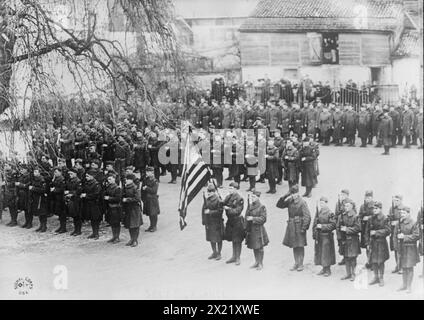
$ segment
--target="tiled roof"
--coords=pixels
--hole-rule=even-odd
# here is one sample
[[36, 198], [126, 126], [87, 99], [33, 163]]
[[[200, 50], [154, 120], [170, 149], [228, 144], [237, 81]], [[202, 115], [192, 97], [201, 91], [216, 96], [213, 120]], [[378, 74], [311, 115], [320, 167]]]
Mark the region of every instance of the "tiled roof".
[[[395, 29], [398, 22], [402, 17], [402, 2], [399, 0], [313, 0], [261, 0], [249, 17], [242, 25], [240, 31], [250, 31], [315, 30], [319, 29], [328, 30], [341, 30], [339, 29], [390, 31]], [[359, 13], [357, 8], [361, 5], [367, 7], [367, 14], [368, 26], [359, 28], [355, 23], [355, 18]]]
[[422, 44], [423, 43], [419, 41], [419, 32], [416, 30], [405, 30], [402, 35], [398, 46], [394, 52], [393, 55], [394, 57], [415, 56], [419, 56]]

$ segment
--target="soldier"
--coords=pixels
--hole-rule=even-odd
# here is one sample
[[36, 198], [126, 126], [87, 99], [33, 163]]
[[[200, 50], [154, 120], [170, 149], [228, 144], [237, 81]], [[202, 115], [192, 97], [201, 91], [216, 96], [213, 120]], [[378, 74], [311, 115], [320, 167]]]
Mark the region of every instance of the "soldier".
[[62, 170], [59, 166], [54, 169], [54, 176], [52, 180], [50, 185], [51, 199], [51, 213], [56, 214], [59, 218], [60, 225], [54, 232], [58, 234], [66, 233], [66, 215], [64, 211], [64, 203], [63, 199], [65, 186], [65, 179]]
[[212, 139], [214, 139], [211, 152], [212, 156], [212, 161], [211, 168], [213, 173], [213, 177], [215, 178], [217, 185], [218, 188], [221, 188], [223, 183], [223, 165], [222, 140], [222, 136], [218, 134], [214, 134]]
[[342, 111], [341, 112], [340, 107], [341, 106], [337, 105], [335, 106], [335, 110], [333, 113], [333, 128], [332, 126], [333, 132], [333, 142], [334, 142], [336, 146], [341, 146], [343, 141], [344, 127], [344, 115]]
[[87, 238], [90, 239], [99, 240], [99, 227], [102, 216], [101, 210], [100, 208], [101, 186], [95, 178], [96, 172], [90, 169], [86, 173], [85, 181], [84, 181], [80, 197], [82, 200], [82, 213], [84, 221], [90, 220], [92, 229], [92, 234]]
[[372, 134], [369, 139], [368, 144], [372, 144], [373, 137], [376, 136], [377, 142], [376, 147], [381, 147], [381, 143], [379, 139], [378, 138], [378, 132], [382, 114], [383, 114], [383, 110], [382, 112], [381, 107], [378, 103], [374, 108], [375, 108], [373, 113], [372, 116]]
[[112, 238], [106, 242], [115, 244], [121, 241], [119, 240], [122, 217], [123, 219], [121, 204], [121, 198], [122, 194], [121, 189], [116, 182], [116, 175], [110, 172], [107, 177], [107, 186], [103, 198], [105, 202], [108, 219], [109, 224], [111, 225], [112, 233]]
[[418, 224], [410, 217], [410, 208], [403, 205], [400, 209], [401, 218], [398, 225], [396, 225], [394, 233], [398, 244], [400, 258], [399, 259], [399, 264], [402, 269], [403, 285], [397, 290], [400, 291], [407, 290], [407, 294], [412, 292], [412, 283], [415, 265], [420, 261], [417, 245], [417, 241], [419, 241], [420, 232]]
[[293, 104], [293, 109], [291, 113], [291, 125], [294, 133], [296, 133], [300, 138], [302, 135], [303, 131], [304, 115], [302, 111], [300, 110], [300, 106], [297, 104]]
[[210, 125], [212, 125], [216, 128], [222, 129], [223, 114], [223, 110], [222, 109], [216, 101], [214, 98], [212, 101], [212, 107], [210, 111], [210, 121], [211, 119]]
[[239, 105], [235, 105], [235, 107], [233, 111], [233, 116], [232, 120], [231, 127], [235, 129], [239, 129], [243, 127], [244, 123], [244, 112], [243, 108]]
[[222, 112], [222, 128], [225, 129], [229, 129], [234, 121], [233, 120], [234, 116], [233, 111], [229, 103], [225, 103], [224, 106], [224, 108]]
[[39, 232], [47, 232], [47, 216], [48, 212], [47, 193], [47, 186], [43, 176], [41, 175], [40, 170], [37, 168], [33, 170], [33, 176], [31, 182], [29, 186], [30, 208], [29, 208], [31, 216], [38, 216], [39, 218], [40, 226], [34, 231]]
[[272, 136], [276, 131], [280, 131], [282, 120], [282, 114], [280, 110], [276, 107], [275, 102], [276, 101], [272, 100], [268, 102], [270, 106], [270, 108], [267, 113], [266, 116], [267, 117], [266, 121], [268, 125], [268, 128]]
[[356, 113], [353, 109], [351, 105], [347, 105], [347, 111], [345, 112], [344, 119], [344, 129], [345, 135], [347, 139], [346, 142], [347, 142], [349, 146], [355, 146], [355, 137], [357, 129], [357, 122], [358, 122]]
[[74, 229], [71, 235], [73, 236], [77, 236], [82, 234], [81, 230], [82, 226], [82, 222], [80, 200], [80, 196], [82, 188], [81, 181], [77, 175], [76, 170], [70, 169], [68, 173], [69, 174], [69, 178], [65, 185], [64, 196], [65, 209], [65, 213], [66, 217], [70, 217], [73, 219]]
[[277, 130], [274, 134], [274, 145], [278, 150], [278, 156], [279, 156], [277, 164], [278, 168], [278, 176], [276, 184], [281, 185], [283, 177], [283, 168], [282, 157], [284, 150], [285, 146], [285, 142], [283, 138], [281, 136], [281, 132]]
[[248, 204], [247, 209], [245, 214], [246, 228], [246, 244], [249, 249], [253, 249], [254, 254], [255, 258], [255, 263], [250, 267], [259, 270], [263, 269], [264, 247], [269, 244], [269, 240], [264, 224], [266, 223], [267, 215], [266, 209], [264, 205], [260, 202], [260, 198], [261, 192], [254, 190], [250, 193], [248, 199]]
[[130, 161], [130, 148], [128, 144], [122, 136], [119, 136], [117, 142], [115, 150], [115, 171], [118, 173], [120, 181], [123, 183], [124, 177], [125, 177], [125, 173], [124, 171], [126, 166], [129, 165]]
[[199, 127], [204, 128], [202, 129], [207, 130], [210, 122], [211, 116], [211, 109], [205, 100], [202, 97], [199, 110], [199, 120], [198, 118]]
[[310, 198], [312, 189], [318, 183], [317, 178], [316, 164], [315, 163], [316, 157], [316, 153], [313, 148], [310, 144], [310, 139], [306, 137], [303, 141], [303, 146], [299, 153], [299, 157], [301, 161], [301, 170], [302, 174], [301, 185], [307, 188], [303, 196]]
[[24, 211], [25, 219], [25, 224], [21, 227], [29, 229], [32, 228], [32, 216], [29, 210], [29, 198], [28, 187], [30, 184], [30, 176], [26, 165], [21, 165], [20, 173], [17, 182], [15, 183], [16, 187], [17, 207], [18, 212], [20, 211]]
[[224, 234], [224, 226], [222, 217], [223, 211], [223, 203], [222, 201], [216, 192], [214, 184], [209, 184], [207, 188], [207, 195], [203, 194], [204, 200], [202, 211], [202, 223], [205, 227], [206, 231], [206, 239], [211, 245], [213, 253], [207, 259], [213, 259], [220, 260], [221, 258], [222, 243]]
[[390, 116], [393, 122], [393, 127], [392, 142], [391, 146], [394, 148], [396, 148], [396, 142], [397, 136], [398, 136], [401, 129], [400, 128], [401, 121], [400, 114], [395, 109], [392, 105], [390, 108], [390, 111], [388, 115]]
[[319, 208], [318, 208], [314, 219], [312, 231], [313, 231], [313, 239], [315, 240], [314, 255], [314, 264], [322, 266], [322, 270], [318, 274], [327, 277], [331, 275], [331, 266], [336, 263], [335, 251], [334, 236], [333, 232], [336, 228], [336, 218], [334, 214], [328, 207], [328, 199], [325, 197], [320, 197]]
[[331, 131], [330, 131], [333, 124], [333, 119], [332, 114], [331, 114], [326, 106], [324, 106], [322, 111], [319, 115], [319, 117], [318, 124], [321, 136], [324, 142], [324, 146], [328, 146], [330, 143], [330, 135]]
[[280, 100], [281, 112], [281, 127], [282, 137], [286, 138], [287, 137], [289, 136], [291, 128], [291, 113], [287, 105], [284, 101]]
[[256, 111], [251, 108], [253, 107], [249, 104], [247, 104], [247, 105], [244, 118], [244, 128], [247, 129], [252, 129], [253, 127], [253, 125], [257, 117]]
[[370, 285], [379, 284], [379, 286], [384, 286], [384, 264], [389, 258], [389, 247], [386, 238], [390, 233], [390, 227], [388, 218], [382, 213], [382, 203], [378, 201], [373, 203], [373, 213], [366, 225], [365, 235], [367, 247], [367, 252], [369, 256], [368, 260], [371, 265], [374, 272], [374, 279], [369, 283]]
[[414, 113], [409, 109], [408, 105], [404, 105], [404, 111], [402, 116], [402, 120], [401, 124], [402, 132], [405, 137], [406, 144], [405, 144], [404, 148], [410, 148], [411, 138], [412, 133], [413, 135], [414, 117]]
[[126, 246], [136, 247], [138, 244], [139, 231], [140, 227], [143, 223], [141, 209], [141, 198], [140, 192], [136, 187], [134, 183], [135, 178], [135, 174], [129, 174], [125, 176], [125, 187], [123, 188], [122, 199], [122, 203], [124, 215], [124, 225], [129, 231], [130, 235], [130, 239]]
[[143, 214], [149, 216], [150, 221], [150, 225], [146, 232], [156, 232], [157, 228], [158, 215], [160, 214], [160, 210], [157, 192], [158, 192], [159, 183], [155, 178], [153, 174], [153, 168], [149, 167], [146, 170], [146, 176], [143, 180], [141, 189], [142, 194], [143, 208]]
[[391, 118], [388, 114], [389, 110], [388, 107], [384, 107], [386, 108], [383, 108], [383, 114], [381, 117], [380, 123], [378, 131], [378, 138], [381, 144], [383, 144], [385, 152], [381, 154], [384, 155], [389, 155], [389, 150], [392, 143], [393, 126], [393, 122]]
[[244, 200], [236, 190], [239, 189], [239, 185], [235, 182], [231, 182], [229, 188], [229, 194], [225, 198], [223, 204], [223, 208], [225, 211], [227, 216], [227, 220], [224, 235], [224, 239], [228, 241], [232, 242], [233, 253], [232, 257], [225, 263], [235, 263], [236, 265], [240, 265], [240, 259], [242, 244], [245, 235], [244, 232], [244, 220], [241, 214], [243, 210], [244, 206]]
[[397, 224], [399, 224], [401, 217], [400, 210], [403, 206], [402, 201], [403, 197], [400, 195], [395, 195], [392, 199], [392, 203], [391, 207], [389, 211], [388, 218], [390, 222], [391, 227], [390, 246], [390, 251], [394, 251], [396, 264], [396, 268], [391, 273], [401, 273], [402, 271], [399, 262], [398, 246], [398, 242], [396, 239], [395, 228]]
[[277, 180], [279, 176], [278, 167], [279, 160], [280, 160], [278, 148], [274, 145], [274, 140], [271, 138], [272, 139], [268, 140], [267, 153], [265, 157], [266, 159], [266, 173], [270, 189], [266, 193], [275, 194], [276, 192], [276, 180]]
[[81, 125], [79, 125], [76, 130], [74, 138], [74, 157], [77, 158], [84, 160], [86, 159], [86, 148], [88, 144], [88, 138], [84, 132]]
[[[338, 196], [338, 200], [336, 204], [335, 213], [336, 219], [337, 221], [342, 214], [343, 214], [345, 205], [346, 202], [350, 202], [353, 203], [353, 210], [355, 210], [355, 205], [353, 201], [349, 198], [349, 190], [345, 189], [344, 188]], [[339, 252], [340, 255], [344, 256], [344, 247], [342, 244], [342, 234], [338, 231], [340, 230], [336, 229], [337, 238], [338, 242]], [[339, 265], [344, 265], [345, 263], [345, 259], [343, 258], [339, 263]]]
[[159, 155], [159, 150], [161, 146], [161, 142], [158, 140], [157, 136], [154, 132], [150, 132], [149, 134], [148, 143], [148, 147], [150, 157], [150, 161], [149, 165], [154, 168], [154, 174], [155, 178], [159, 181], [160, 177], [160, 163], [158, 155]]
[[423, 149], [423, 110], [422, 106], [419, 110], [419, 113], [416, 115], [415, 130], [417, 137], [419, 140], [419, 148], [422, 149]]
[[314, 138], [317, 133], [318, 125], [318, 113], [316, 109], [315, 108], [313, 103], [309, 103], [309, 107], [305, 106], [305, 116], [304, 123], [305, 131], [307, 135], [312, 135]]
[[149, 157], [149, 153], [147, 147], [147, 141], [144, 137], [143, 135], [140, 131], [136, 131], [136, 138], [133, 145], [134, 149], [134, 154], [133, 163], [132, 163], [134, 166], [136, 171], [140, 172], [140, 177], [144, 177], [145, 173], [145, 169], [148, 164], [150, 160]]
[[361, 248], [367, 248], [366, 252], [368, 260], [366, 264], [367, 269], [368, 268], [372, 267], [371, 266], [369, 262], [369, 250], [367, 249], [368, 243], [367, 245], [367, 240], [366, 227], [367, 229], [369, 219], [373, 216], [374, 210], [373, 191], [370, 190], [365, 192], [365, 197], [364, 202], [360, 207], [359, 211], [359, 215], [361, 226], [361, 235], [360, 244]]
[[284, 181], [288, 181], [289, 187], [298, 184], [299, 176], [299, 152], [294, 146], [292, 140], [287, 140], [285, 149], [282, 157], [284, 165]]
[[246, 149], [245, 162], [246, 172], [248, 177], [249, 183], [249, 187], [246, 191], [251, 191], [255, 189], [256, 183], [256, 177], [258, 173], [258, 151], [256, 146], [254, 140], [250, 139], [247, 139], [246, 144]]
[[309, 228], [311, 220], [310, 212], [306, 201], [299, 196], [299, 187], [295, 185], [290, 188], [290, 192], [280, 198], [276, 206], [281, 209], [288, 208], [288, 220], [285, 234], [283, 242], [283, 245], [293, 249], [295, 264], [290, 270], [293, 271], [303, 271], [304, 247], [307, 246], [306, 233]]
[[340, 235], [341, 245], [342, 249], [340, 253], [343, 255], [345, 263], [346, 271], [346, 275], [341, 279], [344, 280], [350, 279], [352, 281], [356, 280], [355, 279], [355, 272], [357, 256], [361, 253], [359, 237], [359, 234], [361, 230], [359, 218], [354, 209], [354, 203], [350, 200], [346, 200], [344, 203], [344, 212], [338, 216], [336, 228]]
[[359, 114], [358, 115], [358, 136], [361, 140], [361, 146], [359, 147], [366, 147], [367, 143], [367, 139], [369, 136], [372, 122], [371, 121], [371, 115], [366, 109], [364, 105], [361, 105]]
[[87, 151], [86, 163], [85, 167], [88, 168], [90, 167], [91, 163], [91, 162], [95, 160], [100, 162], [101, 160], [101, 155], [97, 153], [96, 148], [96, 144], [93, 142], [92, 141], [89, 145], [88, 152]]
[[74, 135], [73, 135], [71, 130], [69, 130], [66, 126], [62, 126], [62, 130], [60, 142], [60, 146], [61, 156], [65, 158], [67, 167], [70, 168], [72, 167], [72, 159], [74, 155]]
[[[83, 160], [81, 159], [77, 159], [76, 158], [74, 167], [73, 169], [76, 173], [78, 178], [79, 178], [81, 182], [84, 182], [85, 176], [85, 170], [82, 164], [83, 164]], [[115, 161], [109, 161], [109, 163], [112, 163], [112, 169]], [[107, 168], [107, 165], [106, 166]]]

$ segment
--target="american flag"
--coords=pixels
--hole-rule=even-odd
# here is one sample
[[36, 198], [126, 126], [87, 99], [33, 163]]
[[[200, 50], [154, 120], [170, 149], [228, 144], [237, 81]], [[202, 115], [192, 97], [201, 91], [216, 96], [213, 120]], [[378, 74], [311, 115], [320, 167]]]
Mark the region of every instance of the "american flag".
[[209, 166], [204, 161], [196, 145], [191, 140], [191, 130], [189, 127], [184, 154], [184, 163], [181, 184], [179, 207], [178, 209], [180, 214], [180, 227], [182, 231], [187, 224], [185, 218], [186, 218], [187, 208], [190, 203], [210, 179], [212, 175]]

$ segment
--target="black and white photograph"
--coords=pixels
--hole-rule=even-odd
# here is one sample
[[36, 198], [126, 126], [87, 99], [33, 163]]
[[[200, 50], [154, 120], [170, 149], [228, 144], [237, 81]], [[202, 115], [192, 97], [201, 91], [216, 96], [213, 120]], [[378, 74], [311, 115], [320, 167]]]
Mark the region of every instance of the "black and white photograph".
[[[423, 256], [423, 0], [0, 0], [0, 300], [116, 300], [169, 301], [169, 306], [156, 310], [164, 318], [206, 318], [210, 315], [265, 315], [258, 302], [275, 300], [424, 300]], [[191, 299], [208, 303], [206, 309], [190, 304]]]

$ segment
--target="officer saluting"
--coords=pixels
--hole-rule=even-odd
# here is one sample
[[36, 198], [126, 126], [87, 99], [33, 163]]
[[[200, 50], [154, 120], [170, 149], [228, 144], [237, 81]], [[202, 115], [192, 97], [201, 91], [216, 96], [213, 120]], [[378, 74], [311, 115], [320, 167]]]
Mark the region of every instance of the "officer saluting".
[[304, 248], [307, 244], [306, 233], [309, 228], [311, 220], [310, 212], [306, 201], [300, 197], [298, 185], [295, 185], [290, 188], [290, 192], [279, 199], [276, 206], [281, 209], [288, 208], [288, 220], [285, 234], [283, 242], [283, 245], [293, 249], [295, 264], [290, 270], [303, 271]]

